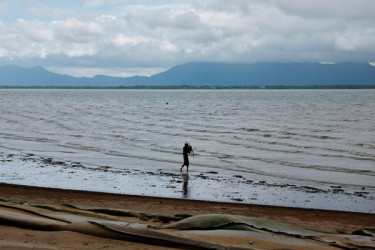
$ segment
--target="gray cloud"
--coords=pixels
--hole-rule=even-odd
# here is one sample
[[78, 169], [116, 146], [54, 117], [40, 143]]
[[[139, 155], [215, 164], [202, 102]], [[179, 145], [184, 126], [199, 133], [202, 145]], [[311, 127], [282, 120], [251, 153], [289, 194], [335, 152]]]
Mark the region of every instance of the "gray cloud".
[[[286, 61], [375, 61], [375, 18], [371, 11], [375, 8], [375, 0], [338, 0], [326, 1], [258, 0], [254, 1], [240, 0], [230, 1], [220, 0], [165, 3], [154, 6], [147, 4], [130, 4], [126, 1], [116, 0], [110, 2], [98, 0], [86, 1], [85, 8], [79, 10], [71, 8], [54, 8], [46, 6], [28, 8], [27, 12], [36, 18], [11, 22], [0, 22], [0, 63], [17, 63], [30, 66], [37, 64], [59, 71], [64, 70], [68, 73], [83, 75], [86, 67], [87, 75], [92, 75], [96, 69], [101, 74], [107, 69], [108, 74], [117, 75], [135, 74], [137, 68], [140, 74], [148, 74], [147, 68], [152, 72], [190, 61], [227, 62]], [[104, 5], [118, 5], [110, 11], [100, 12], [98, 7]], [[39, 15], [50, 12], [50, 21], [38, 19]]]
[[328, 1], [320, 0], [311, 1], [307, 0], [301, 0], [297, 1], [289, 0], [270, 0], [270, 2], [282, 10], [289, 15], [298, 15], [304, 18], [314, 18], [339, 19], [337, 18], [346, 19], [360, 20], [367, 19], [374, 19], [374, 11], [375, 5], [374, 1], [370, 0], [359, 0], [355, 1], [351, 0], [332, 0]]

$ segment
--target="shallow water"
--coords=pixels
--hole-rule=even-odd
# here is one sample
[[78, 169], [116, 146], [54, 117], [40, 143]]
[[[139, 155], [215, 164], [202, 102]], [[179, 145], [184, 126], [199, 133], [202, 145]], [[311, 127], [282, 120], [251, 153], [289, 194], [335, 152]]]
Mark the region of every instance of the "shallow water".
[[151, 171], [159, 169], [177, 173], [182, 162], [182, 148], [185, 141], [189, 141], [193, 146], [195, 154], [191, 161], [190, 173], [216, 171], [226, 176], [241, 175], [247, 178], [283, 184], [335, 185], [372, 190], [375, 186], [375, 90], [98, 90], [0, 89], [0, 152], [16, 152], [31, 153], [44, 157], [84, 163], [94, 168], [104, 166], [112, 168]]

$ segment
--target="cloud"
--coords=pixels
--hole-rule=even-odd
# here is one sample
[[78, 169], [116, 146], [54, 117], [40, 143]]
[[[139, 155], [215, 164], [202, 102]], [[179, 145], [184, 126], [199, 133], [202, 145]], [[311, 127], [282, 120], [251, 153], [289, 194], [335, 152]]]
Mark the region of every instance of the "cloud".
[[271, 0], [270, 2], [282, 10], [287, 14], [293, 15], [297, 15], [306, 18], [315, 18], [338, 19], [336, 18], [345, 19], [351, 18], [356, 19], [366, 19], [368, 18], [373, 19], [374, 13], [373, 15], [375, 5], [374, 1], [370, 0], [332, 0], [328, 1], [322, 0], [316, 0], [312, 1], [308, 0], [301, 0], [297, 1], [291, 0]]
[[[102, 68], [115, 75], [134, 74], [137, 68], [142, 75], [156, 68], [168, 68], [175, 65], [191, 61], [226, 62], [287, 61], [309, 61], [326, 62], [349, 61], [372, 61], [375, 56], [375, 17], [372, 12], [375, 7], [375, 0], [336, 0], [328, 1], [318, 0], [314, 1], [302, 0], [298, 1], [286, 0], [240, 0], [228, 1], [224, 0], [190, 1], [158, 1], [88, 0], [80, 5], [52, 6], [25, 6], [26, 11], [32, 18], [18, 17], [23, 20], [11, 22], [0, 22], [0, 55], [2, 63], [10, 62], [31, 65], [39, 64], [54, 69], [60, 67], [68, 71], [76, 67], [90, 75]], [[116, 73], [112, 69], [122, 70]], [[129, 72], [123, 71], [129, 67]]]
[[335, 49], [341, 51], [364, 52], [370, 52], [370, 53], [375, 51], [375, 28], [368, 28], [370, 29], [362, 30], [348, 30], [345, 32], [340, 34], [340, 36], [336, 39], [335, 44]]
[[169, 68], [136, 68], [128, 67], [124, 68], [118, 67], [112, 67], [108, 68], [100, 67], [94, 68], [96, 67], [48, 67], [47, 70], [57, 73], [62, 74], [66, 74], [67, 71], [71, 75], [77, 77], [93, 77], [97, 75], [109, 75], [119, 77], [129, 77], [135, 75], [146, 76], [150, 76], [167, 70]]
[[111, 39], [110, 39], [114, 46], [128, 48], [134, 46], [136, 46], [142, 43], [148, 43], [152, 40], [146, 37], [135, 35], [129, 35], [129, 36], [122, 34], [117, 34]]
[[103, 27], [99, 24], [93, 21], [82, 21], [75, 19], [67, 19], [62, 21], [53, 21], [51, 26], [55, 33], [59, 41], [70, 43], [72, 42], [81, 43], [93, 43], [92, 39], [98, 38], [105, 34]]
[[115, 16], [107, 15], [100, 15], [102, 16], [98, 16], [96, 19], [96, 21], [100, 23], [104, 23], [111, 22], [116, 20], [116, 17]]
[[127, 2], [125, 1], [127, 0], [86, 0], [83, 5], [86, 8], [99, 7], [111, 5], [116, 5]]

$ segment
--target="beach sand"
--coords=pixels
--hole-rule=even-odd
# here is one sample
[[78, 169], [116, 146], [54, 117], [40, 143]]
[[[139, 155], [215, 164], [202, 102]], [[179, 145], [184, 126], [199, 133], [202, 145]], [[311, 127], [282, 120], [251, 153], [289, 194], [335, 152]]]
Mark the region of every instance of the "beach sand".
[[[100, 213], [100, 221], [106, 219], [103, 223], [115, 221], [123, 223], [136, 223], [136, 229], [152, 231], [156, 229], [147, 229], [146, 224], [152, 227], [159, 227], [173, 223], [177, 215], [227, 214], [253, 217], [286, 223], [294, 226], [311, 230], [334, 234], [350, 234], [356, 229], [366, 227], [375, 227], [375, 215], [369, 214], [322, 210], [278, 207], [243, 204], [210, 202], [125, 195], [34, 187], [4, 184], [0, 184], [0, 249], [7, 249], [130, 249], [134, 248], [143, 249], [164, 249], [168, 247], [175, 247], [180, 248], [185, 245], [171, 245], [145, 240], [134, 240], [111, 236], [107, 233], [93, 228], [92, 224], [88, 226], [77, 223], [77, 218], [96, 218], [98, 214], [91, 209], [104, 209], [134, 214], [131, 216], [124, 216], [120, 214], [106, 214]], [[158, 231], [179, 237], [187, 238], [201, 242], [206, 242], [220, 246], [229, 246], [264, 249], [275, 248], [290, 248], [294, 246], [299, 249], [331, 248], [330, 244], [323, 244], [322, 241], [303, 240], [299, 237], [294, 238], [278, 235], [261, 232], [246, 233], [240, 232], [232, 233], [228, 230], [217, 231], [211, 230], [203, 232], [163, 229]], [[64, 218], [76, 222], [69, 225], [61, 221], [51, 222], [50, 218]], [[361, 243], [370, 246], [375, 246], [374, 237], [367, 237], [364, 243], [361, 238]], [[53, 227], [33, 227], [34, 223], [51, 223]], [[40, 215], [44, 216], [42, 220]]]

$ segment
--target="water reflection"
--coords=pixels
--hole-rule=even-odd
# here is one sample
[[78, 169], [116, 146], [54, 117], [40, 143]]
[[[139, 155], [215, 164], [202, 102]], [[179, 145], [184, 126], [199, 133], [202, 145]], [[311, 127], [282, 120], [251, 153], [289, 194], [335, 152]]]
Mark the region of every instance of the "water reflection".
[[188, 173], [184, 173], [183, 175], [182, 173], [183, 183], [183, 196], [184, 198], [188, 198], [188, 189], [189, 175]]

